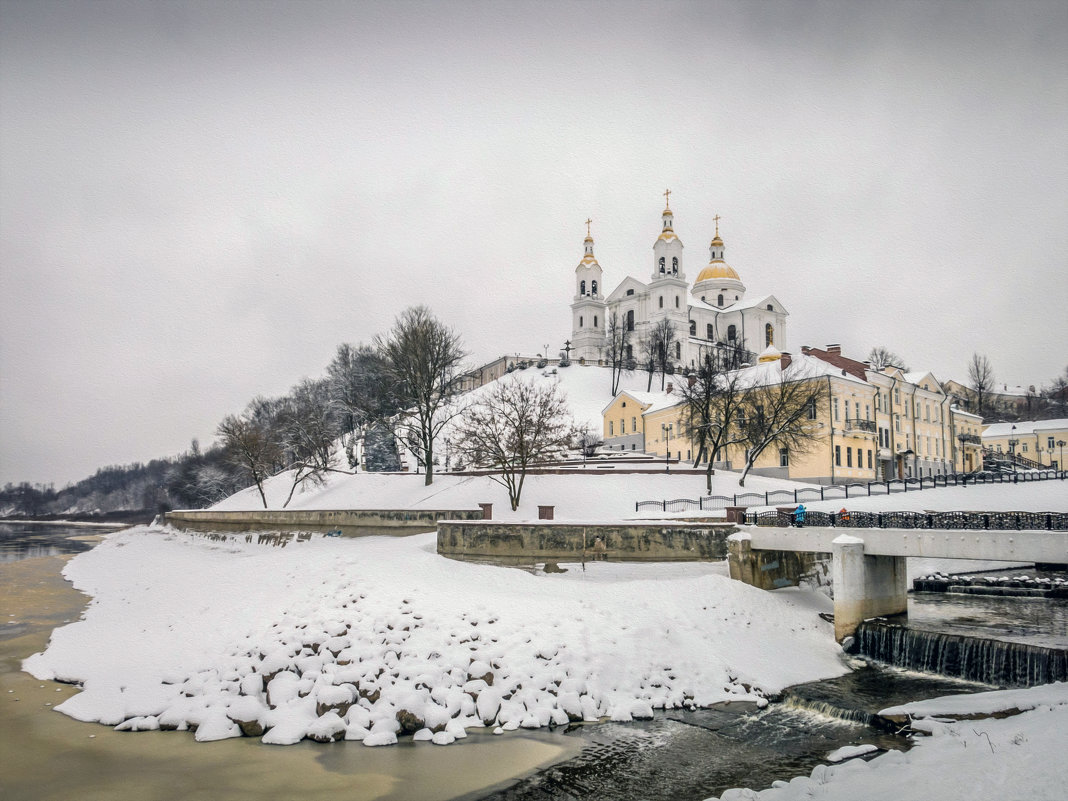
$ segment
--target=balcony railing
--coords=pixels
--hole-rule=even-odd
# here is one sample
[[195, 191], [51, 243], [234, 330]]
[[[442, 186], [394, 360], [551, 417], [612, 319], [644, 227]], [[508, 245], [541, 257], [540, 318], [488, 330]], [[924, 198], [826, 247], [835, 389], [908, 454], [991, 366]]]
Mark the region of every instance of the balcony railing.
[[964, 434], [959, 434], [958, 439], [964, 444], [971, 444], [982, 445], [982, 438], [976, 434], [966, 433]]
[[868, 432], [872, 433], [876, 433], [876, 425], [875, 421], [871, 420], [856, 418], [846, 418], [846, 430], [855, 430]]

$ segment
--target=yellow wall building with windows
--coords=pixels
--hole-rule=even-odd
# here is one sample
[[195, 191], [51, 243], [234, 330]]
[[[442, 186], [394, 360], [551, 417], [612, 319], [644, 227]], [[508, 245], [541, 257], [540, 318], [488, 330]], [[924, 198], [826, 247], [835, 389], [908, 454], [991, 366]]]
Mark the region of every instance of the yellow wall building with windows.
[[999, 423], [986, 426], [982, 433], [982, 446], [988, 450], [1007, 455], [1014, 452], [1018, 456], [1042, 467], [1064, 469], [1065, 454], [1068, 450], [1068, 418], [1034, 421], [1021, 421], [1014, 423]]

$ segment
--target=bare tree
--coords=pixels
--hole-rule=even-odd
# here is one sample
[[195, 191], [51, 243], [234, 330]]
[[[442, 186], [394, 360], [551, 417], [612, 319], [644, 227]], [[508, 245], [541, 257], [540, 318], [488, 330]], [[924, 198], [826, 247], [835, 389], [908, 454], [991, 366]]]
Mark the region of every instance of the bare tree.
[[695, 466], [706, 460], [706, 488], [711, 492], [713, 467], [720, 452], [742, 441], [744, 434], [736, 424], [743, 397], [740, 375], [737, 371], [725, 371], [721, 369], [717, 358], [711, 353], [706, 353], [696, 374], [677, 390], [684, 400], [681, 415], [683, 433], [696, 445]]
[[255, 398], [241, 415], [228, 415], [217, 427], [217, 436], [229, 462], [244, 471], [256, 486], [265, 509], [267, 503], [262, 483], [284, 465], [284, 444], [277, 413], [277, 403], [263, 398]]
[[660, 320], [653, 326], [649, 335], [649, 344], [651, 353], [655, 360], [656, 369], [661, 373], [661, 389], [664, 389], [666, 375], [672, 364], [672, 356], [677, 339], [675, 329], [666, 318]]
[[647, 391], [651, 391], [652, 381], [657, 369], [657, 358], [656, 347], [652, 337], [652, 329], [647, 328], [644, 333], [640, 336], [638, 346], [640, 357], [640, 363], [641, 369], [647, 372]]
[[399, 438], [415, 447], [417, 456], [425, 466], [425, 485], [433, 483], [434, 445], [443, 428], [459, 411], [451, 402], [458, 391], [457, 375], [460, 363], [465, 355], [459, 335], [435, 318], [426, 306], [415, 306], [402, 311], [388, 335], [375, 337], [375, 346], [381, 355], [385, 372], [397, 407], [402, 410], [395, 422]]
[[297, 487], [309, 481], [321, 485], [326, 473], [334, 469], [336, 461], [335, 444], [340, 432], [340, 428], [332, 411], [331, 388], [328, 380], [318, 381], [306, 380], [293, 388], [284, 400], [279, 413], [279, 422], [286, 459], [286, 468], [291, 471], [291, 487], [283, 508], [288, 506]]
[[609, 316], [606, 328], [606, 334], [605, 357], [611, 372], [611, 393], [613, 397], [617, 394], [622, 374], [625, 370], [629, 370], [630, 349], [632, 332], [625, 321], [620, 320], [618, 313], [614, 311]]
[[556, 383], [542, 384], [517, 378], [505, 378], [495, 383], [491, 389], [464, 411], [454, 443], [455, 447], [471, 466], [487, 467], [499, 472], [491, 473], [489, 477], [506, 488], [513, 512], [518, 508], [527, 472], [532, 464], [557, 458], [566, 451], [571, 439], [571, 425], [564, 396]]
[[873, 370], [880, 372], [888, 367], [894, 367], [906, 372], [910, 369], [899, 355], [883, 346], [878, 346], [872, 348], [868, 356], [868, 360]]
[[745, 466], [738, 486], [744, 486], [745, 479], [760, 455], [771, 445], [787, 449], [788, 453], [803, 453], [810, 450], [818, 436], [818, 430], [814, 423], [816, 411], [827, 394], [826, 385], [821, 381], [810, 379], [791, 380], [787, 371], [782, 371], [778, 381], [751, 388], [745, 392], [740, 416], [737, 425], [744, 435], [742, 441], [746, 448]]
[[968, 367], [968, 375], [971, 388], [975, 394], [977, 406], [976, 413], [982, 416], [988, 401], [988, 397], [994, 388], [995, 379], [992, 367], [986, 356], [974, 352]]

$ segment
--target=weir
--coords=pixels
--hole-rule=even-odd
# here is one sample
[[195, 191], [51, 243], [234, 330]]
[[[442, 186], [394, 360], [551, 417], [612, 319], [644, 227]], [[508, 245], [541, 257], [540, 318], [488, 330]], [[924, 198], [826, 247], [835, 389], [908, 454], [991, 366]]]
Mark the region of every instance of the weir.
[[851, 652], [897, 666], [1000, 686], [1013, 687], [1027, 687], [1068, 680], [1068, 650], [1016, 642], [974, 637], [910, 628], [885, 621], [865, 621], [857, 627]]

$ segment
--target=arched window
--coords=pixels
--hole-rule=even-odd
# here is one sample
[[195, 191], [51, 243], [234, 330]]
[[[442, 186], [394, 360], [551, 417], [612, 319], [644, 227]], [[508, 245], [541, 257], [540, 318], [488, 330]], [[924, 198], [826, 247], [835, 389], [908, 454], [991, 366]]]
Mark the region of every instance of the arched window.
[[675, 346], [675, 355], [676, 359], [681, 359], [681, 343], [676, 341]]
[[584, 321], [582, 316], [580, 316], [579, 321], [579, 327], [582, 328], [584, 324]]
[[767, 310], [772, 311], [774, 311], [774, 308], [772, 304], [768, 304], [767, 306]]
[[697, 325], [695, 320], [690, 320], [689, 325], [689, 334], [692, 336], [696, 336], [696, 325]]
[[719, 294], [717, 300], [717, 306], [722, 307], [724, 306], [724, 298], [723, 294]]
[[728, 341], [734, 341], [736, 338], [736, 326], [732, 324], [728, 326], [727, 337]]
[[679, 296], [675, 296], [675, 307], [678, 308], [680, 307], [680, 300]]
[[586, 293], [586, 284], [585, 280], [584, 280], [580, 282], [580, 295], [585, 295]]
[[673, 256], [672, 263], [672, 273], [677, 275], [678, 271], [678, 258]]
[[663, 309], [663, 296], [660, 296], [658, 299], [659, 308]]
[[591, 290], [593, 295], [596, 296], [598, 291], [597, 286], [597, 281], [592, 279], [591, 284]]
[[773, 327], [771, 323], [767, 323], [765, 327], [765, 331], [766, 345], [770, 346], [774, 344], [774, 334]]
[[596, 314], [593, 319], [593, 327], [596, 328], [598, 327], [598, 318]]
[[630, 331], [634, 331], [634, 310], [627, 310], [626, 317], [626, 330]]
[[665, 257], [660, 257], [659, 262], [659, 271], [661, 274], [665, 273]]
[[714, 325], [710, 323], [706, 325], [706, 339], [710, 340], [714, 339]]

